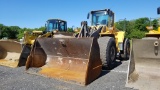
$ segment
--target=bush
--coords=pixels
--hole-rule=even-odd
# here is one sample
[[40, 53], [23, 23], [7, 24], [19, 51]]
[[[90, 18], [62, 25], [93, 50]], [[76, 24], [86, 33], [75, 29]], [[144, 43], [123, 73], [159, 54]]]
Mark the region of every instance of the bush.
[[146, 32], [138, 30], [139, 29], [135, 29], [131, 31], [133, 32], [127, 36], [129, 39], [134, 38], [140, 39], [146, 36], [145, 35]]

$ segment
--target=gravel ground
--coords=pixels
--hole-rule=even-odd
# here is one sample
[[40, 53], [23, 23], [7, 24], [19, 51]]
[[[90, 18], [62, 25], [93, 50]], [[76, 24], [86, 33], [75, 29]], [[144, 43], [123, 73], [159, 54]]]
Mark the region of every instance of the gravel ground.
[[25, 71], [25, 67], [14, 68], [10, 68], [2, 66], [0, 66], [0, 90], [132, 90], [134, 89], [125, 87], [125, 84], [127, 76], [128, 61], [125, 61], [121, 62], [117, 62], [115, 65], [112, 70], [103, 70], [100, 77], [94, 81], [90, 84], [86, 86], [82, 86], [78, 85], [72, 83], [72, 84], [67, 82], [63, 82], [63, 81], [50, 78], [48, 78], [36, 75], [28, 74]]

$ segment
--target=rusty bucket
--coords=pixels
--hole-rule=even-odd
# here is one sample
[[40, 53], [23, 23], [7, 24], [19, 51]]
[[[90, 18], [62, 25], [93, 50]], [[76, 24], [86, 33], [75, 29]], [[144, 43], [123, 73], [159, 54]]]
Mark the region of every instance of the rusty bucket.
[[132, 47], [130, 59], [130, 62], [128, 70], [127, 81], [126, 86], [129, 87], [134, 87], [135, 89], [146, 90], [160, 90], [160, 57], [160, 41], [159, 39], [155, 39], [151, 38], [153, 39], [136, 39], [132, 40]]
[[21, 44], [15, 41], [9, 40], [0, 40], [0, 65], [11, 67], [17, 67], [21, 51]]
[[82, 84], [82, 85], [86, 85], [93, 81], [94, 80], [100, 75], [102, 66], [102, 63], [100, 59], [99, 45], [98, 44], [97, 39], [93, 38], [48, 38], [37, 38], [35, 42], [30, 54], [27, 60], [26, 66], [26, 70], [27, 69], [31, 67], [41, 67], [41, 69], [42, 70], [38, 71], [38, 74], [53, 78], [60, 79], [67, 81], [71, 81]]
[[31, 49], [30, 45], [24, 45], [22, 46], [19, 42], [10, 40], [0, 40], [0, 65], [14, 68], [16, 67], [25, 66], [26, 61], [28, 56], [30, 53], [30, 49]]

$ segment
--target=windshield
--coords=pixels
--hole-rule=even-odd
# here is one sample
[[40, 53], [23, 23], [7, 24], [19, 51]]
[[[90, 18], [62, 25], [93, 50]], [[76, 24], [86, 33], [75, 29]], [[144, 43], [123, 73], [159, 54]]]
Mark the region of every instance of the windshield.
[[58, 29], [58, 21], [56, 20], [48, 20], [47, 23], [46, 28], [47, 26], [47, 31], [52, 31]]
[[67, 27], [66, 28], [66, 23], [62, 21], [60, 22], [59, 23], [60, 27], [59, 28], [60, 31], [65, 31]]
[[92, 15], [92, 25], [107, 25], [108, 23], [108, 13], [107, 15], [105, 11], [101, 11], [99, 12], [93, 12]]
[[67, 27], [67, 26], [65, 21], [55, 20], [48, 20], [46, 25], [47, 31], [51, 31], [55, 30], [62, 31], [66, 31]]

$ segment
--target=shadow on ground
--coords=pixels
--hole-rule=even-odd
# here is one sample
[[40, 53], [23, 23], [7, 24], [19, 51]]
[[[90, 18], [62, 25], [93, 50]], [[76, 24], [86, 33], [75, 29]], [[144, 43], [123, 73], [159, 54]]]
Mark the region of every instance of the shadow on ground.
[[109, 70], [112, 70], [117, 67], [121, 65], [122, 64], [121, 60], [117, 60], [113, 63], [112, 63], [110, 67], [102, 67], [102, 70], [100, 76], [101, 77], [105, 75], [111, 71]]
[[121, 60], [116, 60], [115, 62], [110, 65], [110, 67], [102, 67], [102, 70], [111, 70], [121, 65], [122, 64]]

